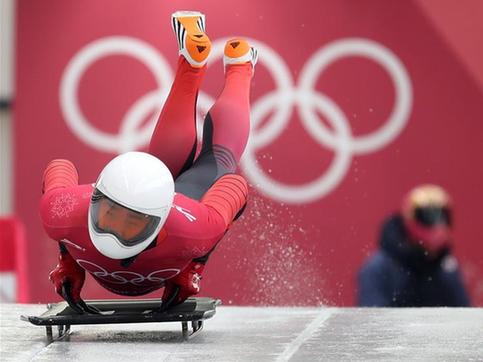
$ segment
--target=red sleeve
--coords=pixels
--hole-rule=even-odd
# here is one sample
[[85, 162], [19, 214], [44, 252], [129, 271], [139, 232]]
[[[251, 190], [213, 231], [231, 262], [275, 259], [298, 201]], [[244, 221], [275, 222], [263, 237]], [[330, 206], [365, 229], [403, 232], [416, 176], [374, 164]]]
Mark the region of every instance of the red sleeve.
[[63, 188], [78, 185], [78, 174], [76, 169], [72, 162], [64, 159], [57, 159], [51, 161], [47, 166], [45, 171], [43, 175], [42, 192], [44, 194], [56, 188]]
[[80, 206], [79, 196], [83, 194], [81, 189], [78, 185], [78, 174], [76, 168], [70, 161], [61, 159], [51, 161], [44, 172], [43, 176], [42, 191], [43, 195], [40, 204], [40, 215], [43, 226], [48, 235], [56, 241], [68, 236], [68, 232], [78, 221], [75, 215], [79, 213], [78, 207]]
[[247, 200], [248, 190], [247, 182], [242, 176], [234, 174], [229, 174], [220, 178], [205, 194], [201, 200], [201, 203], [214, 209], [222, 216], [227, 228], [231, 224], [237, 215], [242, 209], [246, 203]]
[[173, 206], [165, 225], [166, 235], [166, 242], [160, 244], [160, 250], [162, 249], [164, 254], [178, 257], [182, 259], [191, 259], [205, 256], [220, 240], [244, 206], [246, 202], [248, 189], [246, 181], [239, 175], [225, 175], [215, 182], [205, 194], [201, 201], [194, 200], [181, 194], [176, 194]]

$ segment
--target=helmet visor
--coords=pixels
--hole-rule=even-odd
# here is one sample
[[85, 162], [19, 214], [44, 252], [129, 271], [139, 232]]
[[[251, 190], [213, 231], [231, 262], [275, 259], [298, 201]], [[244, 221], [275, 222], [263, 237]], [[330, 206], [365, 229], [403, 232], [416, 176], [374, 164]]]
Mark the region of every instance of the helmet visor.
[[95, 231], [99, 233], [108, 233], [114, 235], [123, 245], [128, 247], [136, 245], [142, 242], [151, 236], [155, 231], [160, 222], [160, 217], [144, 214], [130, 209], [112, 200], [97, 189], [95, 189], [91, 198], [90, 213], [91, 221]]

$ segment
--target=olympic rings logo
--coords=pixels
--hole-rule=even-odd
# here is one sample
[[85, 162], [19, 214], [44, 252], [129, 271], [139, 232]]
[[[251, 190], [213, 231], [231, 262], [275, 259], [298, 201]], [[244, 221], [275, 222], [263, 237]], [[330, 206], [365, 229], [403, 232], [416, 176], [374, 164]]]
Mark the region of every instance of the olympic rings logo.
[[[371, 153], [383, 148], [395, 139], [406, 125], [412, 108], [412, 86], [405, 67], [391, 50], [371, 40], [360, 38], [347, 38], [332, 42], [316, 51], [303, 67], [296, 83], [292, 78], [291, 72], [282, 58], [266, 44], [254, 39], [248, 39], [259, 51], [259, 63], [264, 64], [275, 82], [276, 90], [265, 94], [253, 103], [251, 112], [252, 128], [248, 144], [241, 162], [244, 173], [261, 192], [275, 200], [296, 204], [311, 202], [323, 197], [332, 191], [341, 181], [349, 169], [353, 156]], [[100, 151], [120, 153], [142, 147], [148, 143], [163, 103], [168, 93], [174, 75], [164, 57], [152, 46], [138, 39], [127, 37], [108, 37], [90, 43], [77, 53], [66, 67], [61, 81], [60, 94], [61, 109], [68, 126], [85, 143]], [[112, 54], [121, 54], [134, 57], [146, 65], [155, 77], [159, 89], [148, 93], [135, 102], [120, 121], [120, 129], [117, 135], [105, 133], [92, 126], [83, 113], [78, 103], [77, 91], [82, 74], [96, 61]], [[326, 95], [315, 89], [315, 82], [331, 64], [343, 58], [353, 56], [366, 58], [380, 65], [389, 75], [395, 90], [395, 99], [392, 111], [383, 126], [368, 135], [353, 136], [347, 117], [337, 104]], [[333, 150], [335, 154], [332, 163], [323, 175], [307, 183], [298, 185], [287, 185], [273, 179], [261, 169], [256, 159], [256, 151], [268, 145], [281, 135], [290, 120], [293, 109], [297, 109], [300, 121], [309, 135], [322, 146]], [[224, 45], [227, 39], [219, 39], [212, 43], [211, 61], [222, 58]], [[201, 91], [198, 100], [198, 110], [206, 113], [214, 102], [213, 98]], [[331, 130], [319, 120], [318, 112], [324, 115], [331, 126]], [[151, 114], [155, 114], [146, 125], [139, 130], [140, 123]], [[270, 116], [262, 128], [256, 128], [269, 114]]]
[[138, 286], [147, 281], [152, 283], [154, 285], [161, 285], [166, 279], [170, 279], [180, 273], [180, 269], [165, 269], [153, 271], [147, 276], [134, 272], [128, 271], [119, 271], [109, 272], [100, 266], [94, 263], [81, 259], [76, 259], [77, 263], [84, 269], [99, 279], [112, 284], [130, 284]]

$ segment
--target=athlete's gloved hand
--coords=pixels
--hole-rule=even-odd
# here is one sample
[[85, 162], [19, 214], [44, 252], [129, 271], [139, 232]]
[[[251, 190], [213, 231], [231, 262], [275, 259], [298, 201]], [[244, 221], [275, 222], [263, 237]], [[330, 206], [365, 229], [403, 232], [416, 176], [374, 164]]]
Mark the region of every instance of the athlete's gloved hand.
[[204, 264], [197, 262], [191, 262], [182, 272], [175, 277], [166, 281], [165, 283], [165, 287], [162, 298], [162, 305], [161, 310], [164, 311], [171, 307], [182, 303], [189, 297], [198, 294], [200, 290], [200, 286], [201, 274], [204, 268]]
[[54, 285], [55, 291], [66, 300], [70, 307], [78, 313], [80, 314], [87, 313], [98, 313], [98, 311], [90, 306], [89, 306], [81, 299], [80, 294], [82, 288], [85, 280], [85, 270], [79, 266], [65, 248], [61, 246], [61, 250], [58, 264], [54, 270], [53, 269], [49, 275], [50, 280]]

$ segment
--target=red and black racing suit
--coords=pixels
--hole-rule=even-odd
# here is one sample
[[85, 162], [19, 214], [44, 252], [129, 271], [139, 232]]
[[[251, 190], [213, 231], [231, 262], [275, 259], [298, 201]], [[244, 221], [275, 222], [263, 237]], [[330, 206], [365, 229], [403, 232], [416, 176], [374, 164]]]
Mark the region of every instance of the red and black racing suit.
[[85, 271], [89, 272], [104, 288], [121, 295], [143, 295], [164, 286], [169, 287], [176, 285], [182, 288], [178, 302], [199, 291], [189, 281], [195, 271], [200, 274], [209, 255], [227, 231], [232, 222], [245, 206], [247, 197], [247, 182], [239, 175], [235, 174], [237, 165], [246, 145], [249, 132], [249, 89], [253, 71], [250, 63], [227, 66], [224, 88], [205, 118], [201, 151], [195, 160], [196, 144], [196, 132], [195, 111], [198, 92], [206, 67], [194, 68], [180, 56], [175, 78], [150, 142], [149, 152], [163, 161], [174, 175], [176, 192], [173, 205], [167, 220], [158, 236], [148, 248], [134, 257], [123, 260], [111, 259], [98, 252], [90, 240], [87, 222], [93, 184], [78, 185], [76, 168], [68, 160], [55, 160], [50, 163], [44, 173], [43, 192], [40, 209], [42, 222], [48, 235], [61, 245], [60, 265], [51, 273], [54, 283], [70, 278], [74, 299], [79, 299]]

